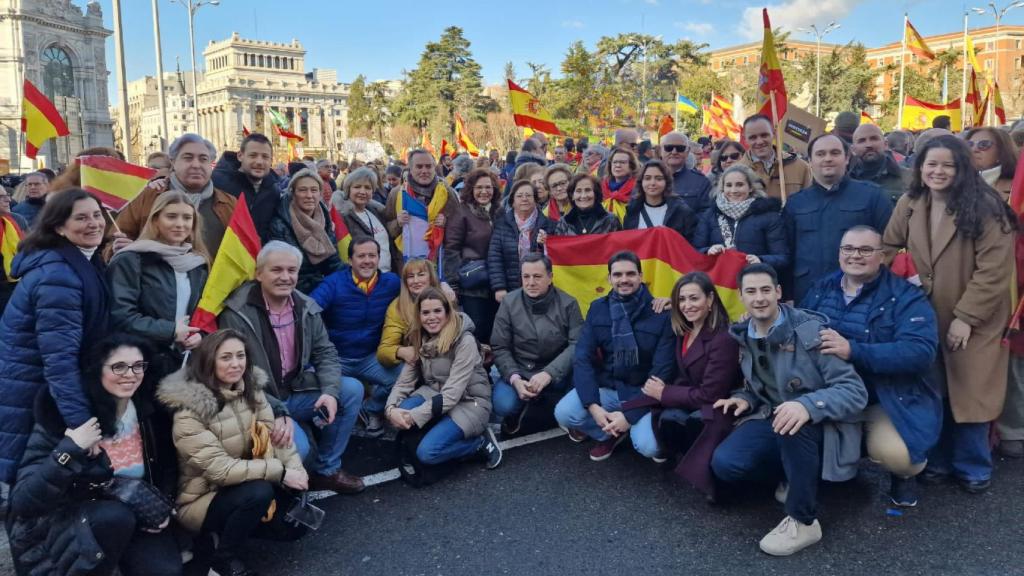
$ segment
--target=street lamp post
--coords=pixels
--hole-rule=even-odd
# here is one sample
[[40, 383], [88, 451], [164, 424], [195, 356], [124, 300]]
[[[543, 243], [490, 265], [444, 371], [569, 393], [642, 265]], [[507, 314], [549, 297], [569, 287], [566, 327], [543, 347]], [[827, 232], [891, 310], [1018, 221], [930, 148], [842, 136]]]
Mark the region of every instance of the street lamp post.
[[[988, 6], [993, 14], [995, 19], [995, 34], [996, 38], [994, 42], [995, 50], [993, 68], [993, 83], [997, 85], [999, 77], [999, 49], [998, 45], [1001, 20], [1011, 10], [1017, 8], [1024, 7], [1024, 0], [1016, 0], [1000, 9], [996, 6], [995, 2], [989, 2]], [[993, 124], [994, 116], [995, 103], [990, 101], [989, 116], [989, 124]], [[983, 8], [974, 7], [970, 10], [980, 15], [984, 15], [989, 11]]]
[[199, 132], [198, 123], [198, 107], [197, 82], [194, 31], [194, 20], [195, 14], [201, 6], [208, 5], [215, 6], [219, 5], [220, 0], [170, 0], [187, 8], [189, 19], [189, 34], [191, 57], [192, 69], [191, 73], [192, 79], [192, 99], [193, 123], [195, 128], [195, 132]]
[[840, 28], [841, 25], [833, 21], [828, 24], [825, 28], [819, 31], [816, 24], [812, 24], [811, 26], [797, 29], [801, 32], [813, 34], [816, 38], [816, 78], [815, 101], [815, 115], [820, 117], [820, 76], [821, 72], [820, 63], [820, 57], [822, 38], [829, 33]]

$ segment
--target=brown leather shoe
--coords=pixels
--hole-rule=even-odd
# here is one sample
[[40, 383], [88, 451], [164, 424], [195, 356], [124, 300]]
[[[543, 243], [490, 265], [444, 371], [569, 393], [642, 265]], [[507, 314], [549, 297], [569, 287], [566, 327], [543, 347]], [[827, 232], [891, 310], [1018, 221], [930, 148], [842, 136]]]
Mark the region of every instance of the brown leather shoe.
[[356, 494], [361, 492], [365, 489], [365, 485], [360, 477], [346, 472], [343, 470], [338, 470], [337, 472], [328, 476], [317, 474], [311, 474], [309, 480], [309, 486], [311, 490], [329, 490], [341, 494]]

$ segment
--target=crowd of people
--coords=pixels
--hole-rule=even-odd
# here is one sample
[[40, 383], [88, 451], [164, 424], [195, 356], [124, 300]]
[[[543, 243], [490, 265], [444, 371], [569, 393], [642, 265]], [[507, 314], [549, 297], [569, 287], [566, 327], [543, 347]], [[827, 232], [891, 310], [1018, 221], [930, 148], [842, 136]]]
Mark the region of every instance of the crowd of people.
[[[1019, 150], [1001, 128], [885, 134], [875, 125], [845, 126], [811, 140], [806, 153], [777, 156], [771, 120], [755, 114], [743, 123], [743, 142], [697, 140], [673, 131], [653, 146], [632, 129], [618, 130], [611, 147], [567, 139], [550, 151], [542, 133], [526, 139], [519, 152], [442, 160], [419, 148], [388, 165], [306, 161], [274, 166], [272, 141], [256, 132], [222, 155], [202, 135], [185, 134], [146, 161], [158, 173], [112, 222], [97, 197], [79, 187], [77, 170], [31, 173], [0, 209], [27, 232], [2, 284], [4, 312], [0, 324], [0, 480], [10, 486], [6, 525], [18, 574], [183, 574], [182, 560], [225, 576], [251, 575], [242, 553], [250, 537], [298, 539], [309, 529], [292, 514], [308, 489], [359, 494], [364, 481], [344, 467], [353, 431], [375, 438], [394, 428], [403, 477], [415, 484], [434, 482], [456, 463], [474, 460], [493, 470], [504, 458], [496, 434], [519, 435], [528, 422], [559, 426], [597, 462], [608, 460], [627, 437], [637, 453], [665, 467], [717, 503], [752, 485], [766, 485], [785, 508], [785, 518], [759, 542], [768, 555], [790, 555], [822, 539], [816, 498], [820, 481], [850, 481], [865, 456], [888, 472], [893, 506], [916, 506], [922, 485], [955, 480], [967, 493], [983, 493], [993, 480], [992, 426], [1004, 456], [1024, 456], [1024, 338], [1010, 330], [1018, 218], [1007, 202]], [[739, 250], [747, 259], [737, 281], [745, 316], [731, 319], [709, 275], [695, 270], [680, 277], [667, 297], [655, 297], [644, 283], [642, 260], [625, 248], [607, 260], [609, 290], [582, 314], [580, 303], [554, 284], [547, 239], [667, 226], [708, 256]], [[255, 276], [228, 296], [213, 334], [189, 325], [236, 204], [243, 196], [261, 241]], [[352, 239], [341, 255], [331, 207], [339, 212]], [[117, 156], [116, 150], [94, 148], [83, 153]]]

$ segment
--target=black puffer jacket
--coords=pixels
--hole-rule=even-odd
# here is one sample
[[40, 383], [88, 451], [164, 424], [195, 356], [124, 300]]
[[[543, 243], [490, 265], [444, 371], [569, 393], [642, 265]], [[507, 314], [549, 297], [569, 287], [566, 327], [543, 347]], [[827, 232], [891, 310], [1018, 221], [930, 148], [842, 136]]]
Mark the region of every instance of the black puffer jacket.
[[[510, 291], [520, 288], [522, 283], [518, 242], [519, 232], [513, 210], [506, 210], [496, 221], [490, 242], [487, 258], [487, 267], [490, 280], [490, 286], [493, 291], [505, 290]], [[542, 248], [537, 241], [537, 235], [540, 230], [545, 230], [548, 235], [555, 235], [555, 223], [538, 211], [536, 224], [530, 234], [531, 252], [542, 252]]]
[[[111, 480], [113, 472], [106, 454], [92, 459], [64, 434], [66, 427], [48, 390], [42, 389], [35, 402], [35, 424], [18, 470], [18, 476], [10, 495], [10, 514], [7, 520], [12, 554], [18, 573], [33, 576], [67, 575], [72, 576], [89, 574], [105, 557], [91, 529], [81, 505], [100, 496], [97, 485]], [[170, 420], [164, 412], [155, 410], [154, 402], [143, 400], [146, 395], [141, 387], [134, 397], [142, 435], [146, 478], [173, 500], [176, 491], [177, 465], [170, 433]]]
[[[790, 263], [791, 256], [781, 213], [782, 204], [778, 198], [762, 197], [754, 200], [747, 212], [737, 221], [726, 217], [733, 231], [735, 250], [758, 256], [762, 262], [769, 264], [777, 270], [787, 269]], [[711, 206], [701, 217], [693, 243], [694, 247], [705, 253], [711, 246], [724, 243], [718, 216], [722, 215], [716, 204], [712, 202]]]
[[[269, 239], [282, 241], [303, 251], [303, 258], [298, 274], [297, 289], [308, 295], [322, 282], [324, 278], [341, 269], [344, 265], [339, 255], [335, 252], [317, 264], [313, 264], [302, 248], [295, 234], [290, 211], [291, 195], [286, 193], [281, 199], [276, 213], [270, 224], [270, 230]], [[334, 228], [328, 209], [324, 204], [320, 202], [319, 207], [323, 213], [326, 233], [333, 246], [337, 244]]]
[[241, 163], [236, 154], [226, 152], [217, 163], [212, 176], [215, 188], [219, 189], [229, 194], [237, 199], [244, 195], [257, 232], [263, 245], [270, 240], [270, 223], [277, 211], [279, 202], [282, 195], [279, 185], [279, 178], [273, 171], [269, 171], [260, 182], [259, 190], [254, 189], [254, 185], [247, 175], [240, 171]]

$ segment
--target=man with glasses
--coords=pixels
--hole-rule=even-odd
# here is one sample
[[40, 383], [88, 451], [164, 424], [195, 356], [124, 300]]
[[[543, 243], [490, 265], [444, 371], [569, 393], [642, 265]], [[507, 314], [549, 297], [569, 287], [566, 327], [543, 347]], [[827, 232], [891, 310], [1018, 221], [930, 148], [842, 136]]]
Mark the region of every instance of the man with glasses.
[[640, 136], [637, 130], [630, 128], [622, 128], [615, 131], [614, 136], [614, 147], [622, 147], [627, 148], [634, 152], [634, 154], [637, 152], [640, 140]]
[[902, 168], [892, 154], [880, 128], [873, 124], [861, 124], [853, 133], [851, 151], [853, 155], [850, 172], [852, 178], [875, 183], [883, 189], [889, 195], [894, 206], [899, 198], [905, 191], [909, 176], [909, 170]]
[[787, 229], [790, 252], [793, 256], [793, 282], [788, 287], [794, 302], [801, 302], [811, 285], [820, 278], [838, 268], [836, 257], [843, 233], [856, 225], [868, 225], [878, 230], [884, 230], [894, 207], [888, 195], [875, 184], [851, 179], [848, 174], [849, 150], [845, 142], [835, 135], [828, 134], [816, 137], [809, 144], [813, 184], [790, 198], [783, 208], [783, 222]]
[[807, 163], [792, 153], [787, 153], [780, 163], [776, 156], [776, 144], [773, 126], [769, 118], [758, 113], [747, 118], [743, 124], [743, 136], [749, 149], [740, 161], [752, 168], [765, 184], [766, 195], [775, 198], [782, 199], [781, 181], [779, 172], [780, 164], [785, 176], [787, 197], [790, 197], [811, 184], [811, 174]]
[[710, 207], [711, 184], [707, 177], [697, 170], [688, 167], [688, 160], [691, 143], [685, 134], [678, 132], [671, 132], [661, 137], [661, 157], [672, 172], [674, 194], [681, 197], [699, 218], [702, 213]]
[[861, 446], [860, 415], [869, 401], [866, 388], [852, 365], [833, 354], [826, 354], [821, 332], [827, 325], [821, 316], [780, 303], [782, 293], [776, 272], [769, 264], [759, 263], [745, 266], [738, 276], [741, 299], [750, 318], [732, 326], [729, 333], [740, 343], [740, 362], [745, 384], [727, 399], [717, 401], [713, 407], [743, 420], [714, 452], [711, 467], [716, 478], [727, 486], [748, 483], [773, 485], [784, 479], [789, 483], [776, 489], [776, 499], [784, 503], [786, 517], [759, 542], [761, 550], [775, 556], [788, 556], [821, 540], [821, 527], [816, 518], [818, 480], [847, 481], [856, 476]]
[[33, 172], [24, 177], [22, 185], [25, 198], [10, 211], [21, 217], [26, 224], [24, 231], [33, 226], [38, 215], [45, 203], [50, 186], [50, 181], [43, 172]]
[[930, 371], [939, 345], [936, 316], [924, 292], [891, 272], [883, 263], [882, 234], [868, 226], [854, 226], [843, 235], [838, 256], [840, 270], [816, 282], [802, 303], [802, 308], [819, 312], [829, 319], [828, 327], [821, 330], [821, 352], [851, 362], [864, 381], [869, 393], [870, 403], [865, 413], [867, 456], [890, 472], [890, 499], [895, 506], [913, 507], [917, 502], [916, 477], [926, 466], [928, 452], [938, 440], [941, 429], [943, 404]]

